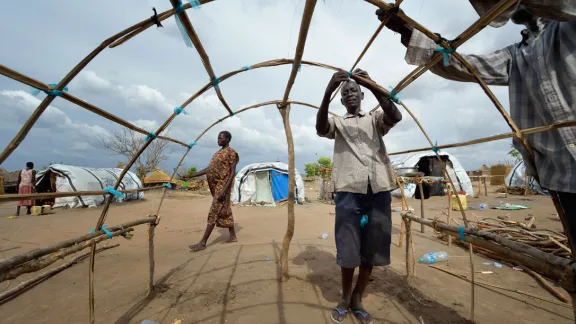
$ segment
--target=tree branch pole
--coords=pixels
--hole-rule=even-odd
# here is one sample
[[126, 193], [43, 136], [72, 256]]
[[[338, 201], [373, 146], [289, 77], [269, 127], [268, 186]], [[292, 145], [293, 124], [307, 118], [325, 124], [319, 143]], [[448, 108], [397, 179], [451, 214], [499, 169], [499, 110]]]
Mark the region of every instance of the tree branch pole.
[[[420, 195], [421, 205], [421, 218], [424, 219], [425, 219], [425, 214], [424, 207], [425, 209], [424, 203], [425, 205], [424, 198], [424, 194], [422, 180], [420, 179], [418, 180], [417, 181]], [[421, 224], [421, 233], [425, 233], [425, 225], [423, 224]]]
[[408, 280], [414, 277], [414, 261], [415, 255], [414, 257], [412, 246], [413, 248], [413, 237], [411, 229], [411, 220], [407, 219], [403, 219], [403, 223], [405, 223], [406, 233], [406, 268], [407, 278]]
[[[69, 255], [80, 251], [91, 246], [95, 246], [96, 244], [109, 239], [107, 235], [98, 237], [59, 251], [46, 257], [34, 260], [13, 268], [0, 274], [0, 282], [14, 279], [23, 274], [34, 272], [44, 268]], [[112, 232], [112, 238], [124, 234], [124, 233], [133, 231], [133, 227]]]
[[[402, 212], [408, 211], [408, 207], [405, 196], [404, 187], [404, 182], [399, 179], [402, 179], [397, 177], [397, 182], [399, 186], [401, 194], [401, 202], [402, 206], [401, 208]], [[403, 242], [403, 237], [405, 230], [405, 224], [403, 220], [401, 223], [401, 227], [399, 237], [399, 241], [398, 245], [401, 249]]]
[[[155, 234], [156, 222], [152, 220], [148, 225], [148, 245], [149, 267], [149, 277], [147, 293], [148, 297], [154, 293], [154, 273], [155, 269], [154, 248], [154, 238]], [[153, 218], [156, 219], [156, 217]]]
[[289, 280], [288, 257], [289, 247], [295, 231], [295, 223], [294, 202], [295, 198], [294, 194], [295, 182], [295, 170], [294, 145], [290, 122], [290, 113], [291, 105], [282, 106], [278, 103], [278, 109], [282, 118], [288, 147], [288, 170], [289, 174], [288, 189], [288, 199], [287, 204], [288, 220], [286, 233], [282, 245], [281, 260], [282, 280]]
[[[106, 235], [104, 231], [100, 230], [93, 233], [87, 234], [82, 236], [66, 240], [53, 245], [37, 249], [17, 255], [8, 258], [0, 261], [0, 275], [11, 268], [24, 264], [24, 263], [58, 251], [78, 244], [82, 242]], [[151, 222], [150, 218], [146, 218], [144, 219], [140, 219], [113, 226], [109, 226], [107, 229], [112, 232], [123, 229]]]
[[[17, 286], [11, 289], [0, 292], [0, 305], [1, 305], [9, 301], [49, 278], [50, 278], [66, 269], [87, 258], [90, 254], [89, 252], [78, 256], [66, 263], [61, 265], [38, 276], [28, 280], [21, 283]], [[114, 248], [119, 246], [121, 244], [115, 244], [113, 245], [101, 247], [96, 250], [96, 253], [109, 249]]]
[[[451, 191], [451, 187], [448, 183], [447, 187], [448, 199], [448, 205], [447, 220], [447, 224], [450, 225], [451, 223], [451, 216], [452, 206]], [[448, 247], [451, 247], [452, 245], [452, 240], [453, 240], [451, 235], [448, 235]]]

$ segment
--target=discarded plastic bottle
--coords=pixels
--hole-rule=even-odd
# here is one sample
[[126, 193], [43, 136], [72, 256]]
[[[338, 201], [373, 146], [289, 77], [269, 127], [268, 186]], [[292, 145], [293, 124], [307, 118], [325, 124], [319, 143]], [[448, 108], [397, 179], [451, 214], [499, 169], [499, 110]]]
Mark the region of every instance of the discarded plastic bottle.
[[322, 239], [326, 239], [328, 237], [328, 233], [327, 232], [323, 233], [320, 237]]
[[480, 210], [484, 210], [488, 209], [488, 205], [486, 204], [481, 204], [479, 207]]
[[443, 251], [439, 252], [431, 252], [426, 254], [421, 258], [419, 260], [420, 263], [428, 264], [432, 264], [437, 262], [446, 261], [448, 260], [448, 253]]

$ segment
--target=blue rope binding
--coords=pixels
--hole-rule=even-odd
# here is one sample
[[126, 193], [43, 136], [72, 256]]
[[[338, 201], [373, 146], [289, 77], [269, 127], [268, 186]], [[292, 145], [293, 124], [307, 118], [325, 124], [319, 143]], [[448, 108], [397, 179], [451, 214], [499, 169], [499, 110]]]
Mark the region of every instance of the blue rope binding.
[[179, 17], [178, 18], [178, 14], [183, 12], [184, 11], [184, 7], [180, 0], [178, 0], [178, 4], [174, 7], [176, 12], [174, 16], [176, 21], [177, 26], [180, 31], [184, 41], [187, 47], [193, 47], [192, 43]]
[[455, 52], [457, 50], [455, 49], [446, 49], [441, 46], [438, 46], [435, 50], [435, 52], [441, 52], [443, 56], [443, 63], [445, 67], [449, 66], [449, 55]]
[[194, 142], [192, 142], [188, 145], [190, 149], [193, 149], [191, 148], [197, 144], [197, 143], [193, 141]]
[[218, 86], [220, 82], [219, 78], [215, 76], [215, 77], [211, 79], [211, 82], [214, 88], [219, 90], [219, 86]]
[[247, 71], [251, 69], [251, 67], [247, 65], [245, 66], [243, 66], [244, 71]]
[[180, 115], [182, 113], [184, 115], [188, 115], [188, 112], [184, 111], [182, 107], [178, 106], [179, 107], [174, 108], [174, 112], [176, 115]]
[[201, 4], [199, 0], [190, 0], [187, 2], [189, 2], [193, 9], [199, 9], [201, 8]]
[[458, 226], [458, 231], [460, 239], [462, 242], [466, 242], [464, 230], [465, 229], [464, 226], [460, 226], [459, 228]]
[[169, 189], [173, 188], [171, 187], [173, 186], [169, 183], [164, 183], [163, 186]]
[[157, 135], [154, 133], [153, 132], [149, 132], [149, 134], [146, 138], [145, 141], [147, 142], [151, 139], [153, 140], [157, 138]]
[[438, 148], [437, 141], [435, 141], [435, 143], [432, 149], [432, 151], [435, 153], [437, 153], [441, 150], [439, 149]]
[[352, 77], [353, 75], [354, 74], [350, 71], [347, 72], [349, 77]]
[[[64, 89], [62, 90], [48, 89], [50, 90], [41, 90], [36, 88], [32, 88], [34, 89], [29, 93], [33, 96], [36, 96], [42, 91], [46, 93], [47, 95], [52, 96], [61, 96], [63, 92], [68, 92], [68, 87], [64, 87]], [[51, 87], [54, 88], [58, 85], [56, 83], [52, 83], [47, 85]]]
[[393, 102], [398, 103], [399, 101], [399, 93], [394, 92], [394, 91], [392, 87], [393, 86], [389, 86], [390, 92], [389, 100]]
[[[107, 228], [107, 224], [105, 224], [101, 226], [101, 230], [105, 232], [105, 233], [110, 240], [113, 236], [112, 232], [110, 232]], [[97, 232], [95, 231], [97, 230], [93, 229], [87, 233], [89, 233], [89, 234]]]
[[124, 199], [124, 194], [118, 191], [111, 187], [108, 187], [103, 190], [107, 192], [109, 192], [108, 193], [117, 197], [121, 199]]

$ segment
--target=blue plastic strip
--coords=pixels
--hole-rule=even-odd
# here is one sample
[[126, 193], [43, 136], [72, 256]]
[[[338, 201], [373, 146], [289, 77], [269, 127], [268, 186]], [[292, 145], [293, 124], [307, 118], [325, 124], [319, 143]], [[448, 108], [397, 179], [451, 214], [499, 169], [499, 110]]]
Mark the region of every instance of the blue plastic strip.
[[436, 141], [432, 149], [433, 152], [436, 153], [440, 151], [440, 149], [438, 149], [437, 145], [437, 141]]
[[353, 73], [350, 71], [348, 71], [348, 76], [351, 77], [352, 77]]
[[441, 46], [438, 46], [435, 50], [435, 52], [441, 52], [443, 55], [443, 62], [444, 66], [449, 66], [449, 55], [455, 52], [457, 50], [453, 49], [446, 49]]
[[[101, 230], [105, 232], [105, 233], [110, 240], [113, 236], [112, 232], [110, 232], [107, 228], [107, 224], [105, 224], [101, 226]], [[89, 234], [97, 232], [93, 229], [87, 233], [89, 233]]]
[[360, 225], [362, 229], [363, 228], [368, 224], [368, 217], [367, 215], [363, 215], [360, 221]]
[[219, 89], [219, 85], [220, 81], [218, 77], [215, 76], [215, 77], [211, 79], [211, 82], [213, 86], [215, 89]]
[[145, 141], [147, 142], [151, 139], [156, 139], [157, 137], [157, 135], [155, 133], [151, 132], [148, 133], [150, 134], [146, 137]]
[[235, 115], [235, 114], [233, 111], [230, 115], [230, 117], [234, 117]]
[[464, 226], [460, 226], [459, 228], [458, 226], [458, 231], [460, 239], [462, 242], [466, 242], [464, 231]]
[[192, 43], [179, 17], [178, 18], [178, 14], [184, 11], [184, 7], [182, 3], [179, 1], [177, 6], [175, 6], [175, 8], [176, 14], [174, 15], [176, 22], [177, 26], [180, 31], [184, 41], [187, 47], [193, 47]]
[[189, 2], [193, 9], [199, 9], [201, 8], [201, 4], [199, 0], [190, 0], [187, 2]]
[[164, 183], [163, 186], [169, 189], [173, 188], [171, 187], [173, 186], [169, 183]]
[[192, 142], [188, 145], [190, 149], [193, 149], [191, 148], [197, 144], [198, 143], [194, 142]]
[[124, 198], [124, 194], [118, 191], [111, 187], [108, 187], [103, 190], [105, 191], [112, 195], [117, 196], [117, 197], [122, 199]]
[[174, 108], [174, 112], [177, 116], [178, 115], [182, 113], [184, 115], [188, 115], [188, 112], [184, 111], [182, 107], [178, 106], [179, 107]]
[[390, 86], [389, 85], [390, 93], [389, 100], [393, 102], [398, 103], [399, 101], [399, 93], [394, 92], [393, 88]]
[[242, 68], [246, 71], [247, 71], [251, 69], [251, 67], [247, 65]]
[[[68, 87], [64, 87], [64, 89], [62, 90], [49, 89], [44, 91], [47, 95], [52, 96], [61, 96], [63, 92], [68, 92]], [[33, 96], [37, 96], [41, 91], [40, 89], [34, 88], [33, 89], [30, 93]], [[53, 88], [54, 88], [58, 85], [55, 83], [51, 83], [47, 85]]]

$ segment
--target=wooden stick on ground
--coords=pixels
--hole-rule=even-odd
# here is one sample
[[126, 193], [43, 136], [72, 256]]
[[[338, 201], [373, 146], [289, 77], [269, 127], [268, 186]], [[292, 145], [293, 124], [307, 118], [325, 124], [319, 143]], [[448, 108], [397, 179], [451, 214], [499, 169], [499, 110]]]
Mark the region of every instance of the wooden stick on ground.
[[[571, 306], [543, 297], [527, 292], [516, 289], [505, 287], [480, 280], [476, 280], [474, 285], [479, 285], [485, 288], [489, 287], [496, 288], [524, 295], [544, 301], [561, 306], [568, 308], [571, 308]], [[471, 282], [471, 281], [468, 277], [464, 275], [458, 274], [447, 269], [437, 266], [433, 265], [429, 265], [429, 267], [442, 271], [449, 274], [466, 281]], [[495, 291], [497, 290], [492, 290]]]
[[[0, 305], [1, 305], [9, 301], [49, 278], [50, 278], [66, 269], [87, 258], [91, 253], [85, 253], [55, 268], [29, 280], [25, 281], [21, 283], [17, 286], [9, 290], [4, 291], [0, 293]], [[108, 249], [114, 248], [119, 246], [119, 244], [115, 244], [113, 245], [101, 247], [96, 250], [97, 253]]]
[[530, 275], [544, 287], [549, 292], [560, 300], [566, 303], [569, 303], [570, 301], [567, 297], [556, 289], [545, 279], [537, 273], [530, 269], [528, 267], [520, 266], [522, 269]]

